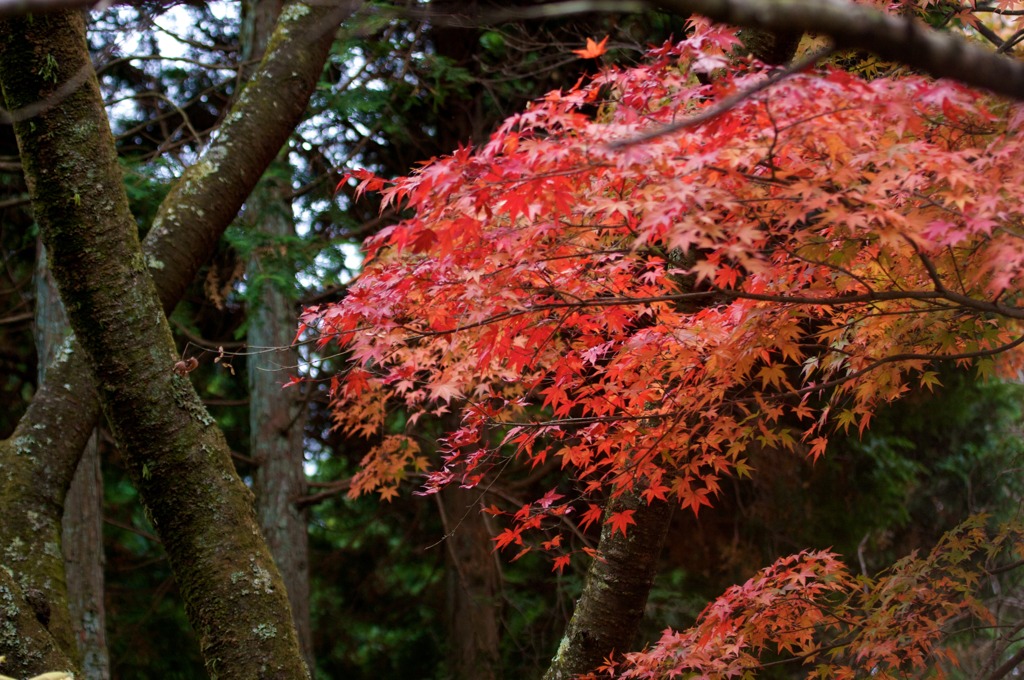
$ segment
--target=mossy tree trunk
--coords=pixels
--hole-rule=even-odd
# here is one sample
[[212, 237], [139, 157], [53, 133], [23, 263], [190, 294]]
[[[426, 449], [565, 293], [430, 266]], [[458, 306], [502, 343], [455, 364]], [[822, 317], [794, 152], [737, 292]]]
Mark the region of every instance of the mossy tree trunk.
[[661, 500], [649, 505], [636, 494], [625, 494], [609, 504], [605, 514], [633, 509], [635, 522], [625, 535], [613, 532], [611, 525], [604, 524], [598, 547], [601, 558], [592, 560], [585, 582], [584, 588], [556, 654], [543, 680], [565, 680], [592, 671], [614, 652], [623, 653], [632, 648], [656, 572], [657, 563], [671, 519], [671, 506]]
[[166, 318], [144, 260], [136, 226], [129, 209], [103, 104], [86, 45], [84, 23], [79, 12], [7, 20], [0, 29], [0, 79], [7, 108], [16, 114], [15, 129], [32, 204], [71, 325], [87, 355], [105, 413], [122, 448], [130, 474], [165, 547], [211, 676], [246, 678], [308, 678], [299, 649], [283, 584], [255, 521], [250, 492], [236, 475], [226, 442], [186, 377], [173, 369], [178, 356]]
[[[246, 90], [247, 95], [235, 104], [203, 159], [185, 173], [169, 194], [146, 241], [145, 260], [154, 276], [165, 309], [172, 308], [273, 157], [299, 120], [320, 73], [336, 27], [354, 6], [311, 6], [295, 3], [282, 16], [266, 56]], [[95, 424], [99, 410], [87, 364], [74, 342], [63, 346], [13, 435], [0, 443], [0, 545], [4, 545], [3, 561], [13, 575], [14, 588], [41, 593], [50, 607], [48, 631], [70, 658], [76, 648], [68, 619], [63, 564], [59, 548], [60, 519], [66, 491], [82, 449]], [[43, 53], [35, 74], [52, 78], [57, 67], [67, 71], [54, 52]], [[57, 96], [44, 99], [29, 109], [14, 112], [16, 116], [62, 104], [68, 88], [57, 88]], [[24, 657], [29, 664], [46, 656], [33, 637], [23, 637]], [[29, 675], [54, 669], [46, 664], [18, 668], [16, 674]], [[6, 62], [18, 78], [26, 65]], [[90, 72], [84, 69], [71, 75], [75, 85]], [[10, 55], [13, 44], [3, 43], [4, 52]]]
[[[86, 444], [66, 496], [62, 524], [61, 548], [64, 557], [70, 622], [76, 640], [83, 675], [91, 680], [105, 680], [110, 677], [109, 657], [106, 642], [104, 591], [104, 560], [102, 522], [103, 510], [103, 486], [96, 433], [95, 429]], [[70, 337], [71, 331], [55, 284], [47, 267], [45, 249], [40, 241], [37, 245], [35, 276], [35, 336], [38, 359], [38, 384], [44, 384], [46, 370], [62, 343]]]
[[10, 572], [5, 567], [0, 566], [0, 664], [0, 673], [19, 678], [37, 674], [37, 669], [44, 668], [54, 671], [75, 671], [75, 665], [60, 648], [53, 637], [46, 628], [50, 614], [48, 604], [39, 591], [26, 591], [15, 582]]

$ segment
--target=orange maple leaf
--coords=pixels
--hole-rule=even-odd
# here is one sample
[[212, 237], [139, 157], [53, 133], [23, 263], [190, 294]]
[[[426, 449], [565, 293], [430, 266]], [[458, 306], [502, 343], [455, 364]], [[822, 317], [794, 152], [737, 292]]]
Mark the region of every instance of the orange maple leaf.
[[599, 57], [606, 52], [606, 44], [608, 40], [608, 36], [607, 36], [599, 42], [595, 42], [592, 38], [587, 38], [585, 49], [573, 50], [573, 53], [584, 59]]

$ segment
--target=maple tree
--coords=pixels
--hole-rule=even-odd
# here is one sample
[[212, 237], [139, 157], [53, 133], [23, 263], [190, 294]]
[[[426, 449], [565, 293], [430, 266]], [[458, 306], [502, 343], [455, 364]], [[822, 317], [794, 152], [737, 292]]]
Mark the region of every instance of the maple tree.
[[[380, 191], [386, 208], [408, 209], [411, 216], [366, 241], [367, 266], [342, 303], [307, 309], [299, 333], [315, 328], [321, 348], [336, 341], [352, 364], [331, 380], [337, 426], [377, 441], [351, 485], [351, 495], [375, 491], [389, 499], [409, 472], [426, 470], [425, 493], [456, 483], [471, 488], [498, 477], [514, 458], [533, 468], [555, 460], [565, 472], [566, 484], [519, 508], [488, 507], [488, 513], [508, 519], [495, 548], [546, 549], [559, 571], [574, 557], [559, 539], [535, 540], [534, 533], [576, 516], [581, 527], [602, 522], [613, 536], [630, 532], [635, 508], [604, 514], [602, 499], [638, 495], [648, 504], [665, 501], [694, 511], [711, 504], [726, 476], [751, 474], [743, 453], [752, 444], [822, 455], [834, 428], [864, 431], [878, 405], [937, 383], [934, 361], [974, 362], [983, 373], [1019, 368], [1022, 207], [1011, 189], [1022, 181], [1017, 156], [1023, 109], [956, 84], [907, 75], [865, 80], [835, 67], [778, 73], [732, 54], [739, 42], [732, 31], [694, 19], [689, 38], [651, 51], [644, 66], [606, 70], [589, 82], [553, 93], [510, 119], [480, 149], [461, 149], [393, 182], [357, 171], [358, 191]], [[830, 552], [806, 553], [783, 560], [709, 607], [695, 629], [668, 634], [650, 651], [630, 658], [626, 675], [670, 677], [686, 671], [719, 678], [754, 667], [764, 647], [820, 663], [821, 677], [849, 677], [868, 668], [885, 677], [930, 663], [944, 622], [977, 606], [965, 595], [981, 573], [959, 564], [983, 542], [980, 526], [969, 524], [926, 560], [908, 560], [872, 586], [856, 582]], [[413, 437], [386, 431], [386, 414], [404, 408], [410, 423], [455, 411], [459, 425], [439, 441], [440, 463], [433, 468]], [[819, 630], [834, 631], [832, 652], [825, 661]], [[888, 591], [913, 575], [928, 586]], [[921, 613], [892, 620], [895, 605]], [[581, 56], [596, 56], [604, 46], [590, 41]]]
[[[654, 144], [623, 146], [632, 135], [680, 116], [680, 101], [696, 107], [760, 77], [756, 66], [704, 86], [676, 58], [704, 71], [723, 66], [735, 39], [727, 30], [703, 26], [692, 38], [654, 53], [652, 65], [604, 75], [569, 93], [556, 92], [524, 114], [512, 118], [477, 155], [465, 149], [385, 188], [384, 180], [361, 174], [361, 189], [384, 189], [385, 204], [406, 199], [418, 214], [367, 241], [368, 266], [343, 303], [306, 311], [302, 323], [319, 327], [321, 343], [344, 341], [357, 365], [332, 381], [339, 425], [368, 436], [379, 431], [390, 398], [411, 411], [410, 421], [460, 405], [464, 424], [445, 439], [445, 465], [427, 479], [431, 490], [454, 480], [476, 484], [493, 461], [490, 434], [497, 431], [534, 465], [554, 455], [576, 470], [586, 492], [642, 486], [647, 499], [673, 498], [693, 510], [709, 503], [721, 474], [736, 472], [746, 442], [787, 446], [806, 441], [813, 457], [824, 452], [830, 422], [864, 429], [876, 404], [937, 380], [925, 365], [935, 359], [981, 359], [1017, 347], [1014, 277], [1021, 264], [1021, 251], [1009, 226], [1019, 207], [1004, 188], [1015, 183], [1011, 141], [1021, 120], [1012, 104], [995, 113], [976, 94], [956, 85], [911, 78], [865, 82], [840, 70], [792, 78], [691, 130], [660, 136]], [[353, 483], [353, 493], [391, 487], [404, 466], [423, 467], [416, 444], [395, 434]], [[548, 494], [535, 507], [553, 515], [567, 506]], [[620, 88], [613, 105], [599, 100], [605, 88]], [[596, 120], [579, 109], [600, 104]]]

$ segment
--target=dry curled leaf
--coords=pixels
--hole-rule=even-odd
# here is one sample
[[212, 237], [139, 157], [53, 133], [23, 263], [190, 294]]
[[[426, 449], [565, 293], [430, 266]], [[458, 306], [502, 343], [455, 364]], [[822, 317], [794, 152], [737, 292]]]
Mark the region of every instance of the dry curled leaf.
[[214, 363], [220, 364], [231, 373], [233, 377], [235, 373], [233, 366], [230, 362], [225, 356], [225, 352], [223, 346], [218, 347], [219, 352], [217, 357], [214, 359]]
[[188, 359], [184, 359], [175, 363], [173, 369], [175, 373], [181, 376], [185, 376], [197, 368], [199, 363], [195, 357], [189, 357]]

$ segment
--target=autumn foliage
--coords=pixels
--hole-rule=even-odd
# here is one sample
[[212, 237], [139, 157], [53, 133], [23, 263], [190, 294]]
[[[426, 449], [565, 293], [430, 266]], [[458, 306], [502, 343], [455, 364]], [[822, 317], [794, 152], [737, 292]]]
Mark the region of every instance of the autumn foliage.
[[992, 616], [975, 594], [985, 564], [1001, 551], [1019, 549], [1022, 535], [1012, 531], [989, 536], [976, 517], [947, 534], [927, 557], [909, 556], [875, 579], [852, 575], [834, 553], [806, 552], [782, 558], [743, 584], [731, 588], [704, 610], [694, 627], [684, 632], [668, 630], [650, 650], [608, 661], [602, 671], [630, 678], [701, 677], [720, 678], [737, 677], [763, 667], [766, 655], [805, 665], [811, 678], [903, 678], [939, 659], [956, 666], [956, 655], [948, 648], [935, 647], [944, 635], [944, 626], [954, 620], [975, 620], [992, 623]]
[[[602, 499], [631, 490], [696, 511], [712, 502], [724, 477], [750, 474], [743, 452], [753, 444], [821, 456], [835, 428], [864, 430], [878, 405], [936, 383], [935, 359], [974, 362], [984, 371], [1016, 368], [1024, 259], [1024, 211], [1016, 189], [1024, 184], [1020, 140], [1024, 109], [950, 83], [912, 76], [865, 79], [826, 65], [790, 76], [726, 108], [718, 103], [774, 76], [766, 65], [735, 57], [736, 35], [698, 21], [687, 39], [652, 50], [643, 66], [606, 70], [590, 81], [550, 95], [506, 121], [484, 146], [430, 161], [412, 176], [388, 182], [367, 172], [352, 173], [360, 192], [373, 191], [408, 217], [366, 241], [367, 266], [342, 303], [308, 309], [301, 320], [326, 344], [337, 343], [352, 362], [331, 384], [337, 426], [375, 441], [351, 490], [391, 495], [410, 471], [426, 470], [425, 492], [453, 483], [471, 487], [502, 473], [511, 459], [533, 468], [555, 460], [565, 473], [565, 485], [522, 507], [490, 509], [509, 520], [496, 545], [530, 549], [530, 532], [567, 517], [628, 532], [631, 516], [601, 517]], [[887, 597], [920, 564], [942, 571], [942, 559], [904, 563], [871, 587], [854, 579], [830, 553], [804, 553], [781, 561], [711, 605], [692, 631], [666, 634], [654, 652], [633, 659], [629, 675], [671, 677], [685, 671], [721, 678], [748, 669], [766, 644], [810, 661], [832, 648], [826, 677], [852, 677], [856, 665], [887, 677], [924, 661], [943, 621], [961, 613], [972, 576], [965, 570], [930, 592], [942, 602], [919, 602], [912, 587], [904, 604], [928, 609], [929, 630], [908, 632], [896, 649], [866, 639], [888, 625], [866, 599]], [[399, 409], [413, 422], [443, 416], [458, 425], [440, 440], [440, 461], [432, 467], [412, 437], [386, 430], [386, 416]], [[558, 569], [569, 561], [558, 542], [546, 541]], [[976, 525], [957, 535], [977, 538]]]

